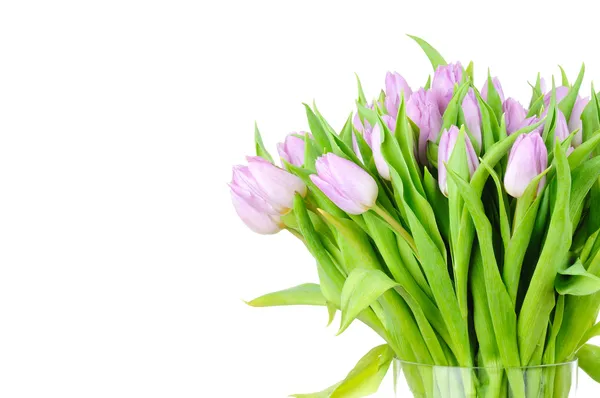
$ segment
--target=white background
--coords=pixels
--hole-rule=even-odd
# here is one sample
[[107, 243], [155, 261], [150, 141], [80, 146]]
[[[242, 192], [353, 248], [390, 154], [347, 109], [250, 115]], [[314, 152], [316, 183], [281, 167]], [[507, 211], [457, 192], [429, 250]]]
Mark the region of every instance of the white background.
[[[338, 381], [368, 349], [380, 343], [373, 333], [357, 324], [338, 338], [334, 326], [326, 330], [326, 312], [320, 308], [252, 309], [241, 301], [274, 290], [316, 280], [314, 263], [301, 245], [285, 233], [270, 237], [254, 235], [238, 220], [229, 202], [230, 167], [253, 152], [253, 122], [257, 120], [271, 151], [288, 131], [307, 129], [302, 103], [315, 100], [333, 125], [339, 129], [352, 108], [356, 92], [353, 72], [359, 73], [369, 97], [377, 95], [387, 70], [399, 70], [415, 88], [425, 82], [431, 67], [419, 48], [404, 33], [416, 34], [430, 41], [449, 60], [476, 61], [476, 76], [481, 82], [488, 65], [501, 77], [506, 94], [528, 102], [528, 82], [539, 70], [548, 77], [560, 62], [572, 77], [577, 73], [580, 61], [586, 61], [589, 76], [600, 78], [597, 14], [580, 2], [473, 1], [407, 2], [377, 1], [102, 1], [3, 1], [0, 6], [0, 397], [226, 397], [281, 398], [290, 393], [316, 391]], [[582, 373], [580, 397], [597, 397], [599, 389]], [[391, 397], [390, 381], [377, 397]]]

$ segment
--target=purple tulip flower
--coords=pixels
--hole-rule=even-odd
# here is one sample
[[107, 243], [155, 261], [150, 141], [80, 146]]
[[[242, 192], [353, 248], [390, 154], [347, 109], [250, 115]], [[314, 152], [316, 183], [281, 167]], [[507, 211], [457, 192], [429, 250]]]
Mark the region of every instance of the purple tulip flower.
[[[506, 192], [517, 199], [522, 196], [530, 182], [547, 168], [548, 158], [547, 148], [541, 136], [536, 133], [530, 133], [519, 136], [513, 145], [509, 157], [508, 164], [504, 180]], [[545, 184], [545, 176], [540, 181], [538, 187], [538, 195]]]
[[[459, 128], [453, 125], [449, 130], [444, 130], [440, 140], [438, 152], [438, 181], [440, 189], [445, 196], [448, 196], [447, 177], [446, 163], [448, 163], [453, 151], [459, 135]], [[465, 135], [467, 158], [470, 175], [472, 176], [479, 165], [479, 161], [472, 144], [466, 133]]]
[[419, 128], [418, 157], [421, 164], [428, 165], [427, 156], [427, 142], [432, 141], [436, 142], [442, 125], [442, 116], [439, 111], [435, 94], [430, 90], [426, 91], [422, 88], [413, 94], [407, 104], [407, 115]]
[[313, 183], [331, 200], [341, 209], [347, 213], [355, 215], [361, 214], [367, 211], [375, 205], [378, 193], [378, 187], [376, 181], [365, 171], [361, 167], [350, 161], [340, 157], [332, 153], [327, 153], [317, 159], [316, 164], [317, 174], [312, 174], [310, 177]]

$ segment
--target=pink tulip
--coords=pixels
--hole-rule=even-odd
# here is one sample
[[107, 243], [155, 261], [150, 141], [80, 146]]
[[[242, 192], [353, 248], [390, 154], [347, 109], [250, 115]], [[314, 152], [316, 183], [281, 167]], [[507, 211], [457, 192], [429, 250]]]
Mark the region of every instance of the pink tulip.
[[[561, 102], [567, 95], [569, 90], [569, 88], [564, 86], [558, 86], [560, 87], [556, 87], [556, 102], [557, 104]], [[552, 94], [552, 90], [545, 94], [544, 99], [544, 105], [547, 109], [551, 101]]]
[[578, 97], [575, 103], [568, 123], [569, 131], [572, 132], [576, 130], [580, 130], [573, 136], [572, 145], [576, 147], [582, 144], [583, 138], [583, 127], [581, 119], [582, 114], [585, 108], [588, 104], [591, 98], [587, 97], [583, 98], [578, 96]]
[[[516, 198], [521, 197], [532, 180], [545, 170], [547, 166], [548, 158], [547, 149], [541, 136], [536, 133], [529, 133], [518, 137], [513, 146], [510, 153], [504, 181], [505, 188], [507, 193]], [[538, 194], [545, 184], [545, 176], [540, 181], [538, 188]]]
[[407, 115], [419, 128], [418, 157], [421, 164], [428, 165], [427, 156], [427, 142], [430, 141], [436, 142], [442, 125], [442, 116], [439, 111], [435, 94], [430, 90], [426, 91], [422, 88], [413, 94], [407, 104]]
[[287, 162], [295, 166], [301, 167], [304, 163], [305, 151], [305, 139], [298, 136], [299, 135], [305, 136], [309, 133], [303, 132], [299, 133], [291, 133], [286, 137], [284, 142], [277, 145], [278, 152], [281, 158]]
[[508, 135], [513, 133], [520, 129], [524, 122], [527, 116], [527, 112], [523, 106], [516, 100], [512, 98], [508, 98], [503, 104], [503, 111], [505, 115], [506, 121], [506, 126]]
[[395, 118], [398, 112], [400, 101], [400, 97], [403, 95], [406, 102], [412, 96], [412, 90], [404, 78], [396, 72], [388, 72], [386, 75], [385, 83], [386, 89], [385, 106], [389, 115]]
[[447, 107], [453, 95], [455, 85], [461, 82], [463, 74], [463, 69], [461, 64], [458, 62], [455, 64], [441, 65], [435, 71], [431, 86], [432, 90], [435, 94], [440, 113], [443, 114]]
[[472, 136], [477, 142], [479, 146], [481, 146], [482, 140], [481, 126], [482, 122], [481, 115], [478, 102], [475, 93], [473, 89], [469, 89], [468, 93], [464, 98], [462, 104], [463, 113], [465, 118], [465, 123], [468, 129]]
[[[505, 98], [501, 84], [498, 78], [497, 77], [493, 77], [492, 79], [492, 83], [499, 96], [502, 103], [504, 103], [505, 99]], [[481, 94], [482, 99], [487, 102], [488, 100], [488, 82], [486, 79], [486, 81], [480, 92]]]
[[369, 174], [356, 164], [346, 159], [340, 157], [332, 153], [327, 153], [317, 159], [316, 164], [317, 173], [310, 176], [313, 183], [332, 201], [341, 209], [347, 213], [355, 215], [361, 214], [367, 211], [375, 205], [378, 193], [378, 187], [376, 182]]
[[[438, 150], [438, 181], [440, 189], [445, 196], [448, 196], [447, 175], [446, 165], [450, 159], [460, 132], [457, 126], [451, 126], [450, 130], [444, 130], [441, 137]], [[465, 138], [468, 165], [470, 174], [472, 176], [479, 165], [479, 161], [472, 144], [466, 133]]]

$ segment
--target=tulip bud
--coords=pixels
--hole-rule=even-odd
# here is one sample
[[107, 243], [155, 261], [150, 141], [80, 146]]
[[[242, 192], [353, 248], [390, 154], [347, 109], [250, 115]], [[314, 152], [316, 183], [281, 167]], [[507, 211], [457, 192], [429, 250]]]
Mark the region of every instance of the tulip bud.
[[[376, 124], [371, 131], [365, 131], [363, 138], [371, 149], [374, 162], [381, 177], [387, 180], [391, 180], [389, 167], [383, 157], [381, 150], [382, 138], [382, 134], [380, 125]], [[353, 132], [352, 138], [353, 148], [358, 158], [364, 163], [364, 160], [361, 154], [356, 137]]]
[[430, 141], [436, 142], [442, 125], [442, 116], [439, 111], [435, 94], [430, 90], [426, 91], [422, 88], [413, 94], [407, 104], [407, 115], [419, 128], [418, 156], [421, 164], [428, 165], [427, 154], [427, 142]]
[[253, 231], [260, 234], [273, 234], [279, 232], [282, 228], [282, 223], [278, 214], [270, 214], [259, 209], [252, 204], [252, 199], [249, 200], [238, 194], [232, 188], [231, 195], [234, 207], [238, 215], [247, 226]]
[[[501, 84], [498, 78], [497, 77], [493, 77], [492, 79], [492, 83], [495, 89], [499, 96], [502, 103], [504, 103], [505, 99], [505, 98]], [[486, 81], [480, 92], [481, 94], [482, 99], [487, 102], [488, 100], [488, 82], [486, 79]]]
[[[561, 102], [567, 95], [569, 90], [569, 88], [564, 86], [560, 86], [555, 88], [556, 96], [556, 102], [557, 104]], [[551, 101], [552, 94], [552, 90], [545, 94], [544, 99], [544, 105], [546, 109], [549, 105]]]
[[465, 123], [468, 129], [472, 136], [477, 142], [479, 146], [481, 146], [482, 140], [481, 126], [482, 122], [479, 106], [475, 93], [473, 89], [469, 89], [468, 94], [463, 98], [462, 108], [465, 119]]
[[434, 74], [431, 86], [432, 89], [435, 94], [440, 113], [443, 114], [447, 107], [453, 95], [454, 86], [461, 83], [463, 72], [462, 66], [459, 61], [455, 64], [451, 64], [438, 66]]
[[365, 212], [375, 205], [378, 193], [378, 187], [376, 182], [369, 174], [356, 164], [346, 159], [340, 157], [332, 153], [327, 153], [317, 159], [316, 164], [317, 173], [310, 176], [313, 183], [331, 200], [341, 209], [349, 214], [357, 215]]
[[[364, 119], [364, 124], [360, 117], [359, 113], [357, 112], [354, 117], [353, 120], [353, 124], [356, 129], [357, 130], [362, 133], [366, 131], [371, 131], [372, 127], [368, 121]], [[374, 108], [374, 104], [368, 104], [366, 107], [369, 109], [373, 110]]]
[[404, 78], [396, 72], [393, 73], [389, 72], [386, 75], [385, 83], [386, 89], [385, 106], [388, 114], [395, 118], [398, 112], [401, 94], [404, 96], [405, 101], [409, 99], [412, 94], [412, 90]]
[[[517, 127], [516, 131], [535, 124], [539, 122], [540, 120], [538, 117], [534, 116], [531, 117], [526, 119], [519, 125]], [[532, 131], [532, 133], [536, 133], [540, 135], [541, 135], [543, 130], [544, 124], [542, 124]]]
[[582, 144], [583, 138], [583, 131], [582, 126], [581, 116], [585, 108], [588, 104], [591, 98], [587, 97], [583, 98], [578, 96], [573, 108], [568, 125], [570, 133], [576, 130], [580, 130], [573, 136], [572, 145], [576, 147]]
[[527, 116], [527, 112], [523, 106], [516, 100], [512, 98], [509, 98], [505, 100], [502, 107], [505, 115], [506, 123], [507, 134], [509, 135], [520, 129], [524, 122]]
[[562, 111], [557, 110], [555, 130], [554, 129], [555, 137], [560, 142], [565, 140], [569, 135], [569, 130], [567, 122], [565, 117]]
[[[247, 157], [248, 163], [248, 167], [240, 166], [234, 167], [233, 179], [231, 185], [232, 190], [240, 196], [248, 200], [252, 206], [266, 212], [283, 215], [289, 212], [293, 206], [294, 197], [297, 192], [305, 197], [307, 190], [306, 185], [296, 176], [282, 169], [277, 167], [260, 157]], [[254, 200], [249, 200], [254, 197], [262, 199], [262, 201]], [[263, 205], [268, 203], [268, 207]]]
[[287, 162], [295, 166], [301, 167], [304, 163], [305, 151], [305, 145], [306, 143], [304, 138], [298, 137], [298, 135], [306, 136], [309, 133], [303, 132], [298, 133], [291, 133], [286, 137], [284, 142], [277, 145], [278, 152], [281, 158]]
[[[448, 196], [446, 163], [448, 163], [450, 159], [460, 132], [457, 126], [453, 126], [448, 130], [444, 130], [440, 140], [438, 152], [438, 181], [440, 189], [445, 196]], [[479, 161], [469, 137], [465, 134], [465, 138], [467, 157], [468, 166], [471, 177], [479, 165]]]
[[[548, 161], [548, 156], [547, 149], [541, 136], [536, 133], [530, 133], [519, 136], [513, 145], [510, 153], [504, 181], [505, 189], [507, 193], [516, 198], [521, 197], [532, 180], [546, 169]], [[540, 181], [538, 187], [538, 194], [545, 184], [545, 176]]]

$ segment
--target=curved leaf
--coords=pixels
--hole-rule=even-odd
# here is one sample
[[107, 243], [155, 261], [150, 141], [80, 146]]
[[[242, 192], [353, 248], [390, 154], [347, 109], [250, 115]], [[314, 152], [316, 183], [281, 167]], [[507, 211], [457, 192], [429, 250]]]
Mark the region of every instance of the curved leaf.
[[262, 307], [282, 306], [301, 305], [325, 306], [327, 303], [318, 284], [310, 283], [306, 283], [287, 289], [263, 295], [245, 303], [254, 307]]
[[342, 318], [339, 333], [340, 335], [362, 311], [371, 305], [384, 293], [398, 284], [391, 279], [384, 273], [378, 270], [359, 268], [355, 268], [349, 275], [343, 287], [341, 297], [341, 304]]
[[255, 132], [254, 136], [255, 140], [255, 147], [257, 156], [261, 157], [267, 160], [271, 163], [273, 163], [274, 162], [272, 157], [269, 153], [264, 146], [260, 132], [258, 128], [257, 123], [255, 123]]
[[417, 43], [422, 49], [425, 53], [429, 59], [431, 63], [434, 70], [436, 70], [438, 66], [442, 65], [446, 65], [447, 63], [440, 53], [427, 42], [419, 37], [408, 35], [411, 38], [417, 42]]
[[562, 295], [571, 295], [582, 296], [592, 294], [600, 290], [600, 278], [588, 272], [579, 259], [575, 264], [564, 270], [559, 272], [555, 282], [555, 287], [557, 292]]
[[591, 378], [600, 383], [600, 347], [590, 344], [586, 344], [579, 350], [577, 354], [580, 368], [586, 372]]

